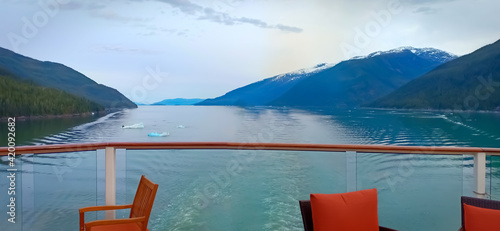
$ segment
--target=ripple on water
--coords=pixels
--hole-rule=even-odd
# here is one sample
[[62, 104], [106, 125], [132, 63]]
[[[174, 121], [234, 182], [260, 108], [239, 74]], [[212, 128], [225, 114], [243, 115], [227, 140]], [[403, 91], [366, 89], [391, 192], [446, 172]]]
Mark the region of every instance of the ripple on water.
[[[302, 223], [297, 201], [308, 197], [312, 190], [329, 193], [346, 191], [346, 166], [345, 154], [318, 155], [314, 153], [259, 151], [255, 159], [243, 164], [241, 172], [230, 178], [228, 186], [222, 187], [209, 200], [209, 206], [200, 209], [200, 195], [208, 184], [217, 184], [211, 175], [226, 171], [229, 162], [245, 151], [143, 151], [126, 151], [126, 168], [127, 194], [129, 199], [135, 192], [136, 180], [144, 173], [161, 185], [150, 223], [152, 230], [233, 230], [237, 227], [249, 227], [253, 230], [302, 230]], [[445, 146], [464, 146], [473, 145], [484, 138], [496, 141], [500, 138], [494, 130], [486, 130], [472, 121], [458, 122], [442, 115], [371, 111], [366, 113], [358, 111], [328, 115], [291, 111], [287, 112], [265, 111], [227, 108], [224, 113], [235, 113], [221, 117], [210, 112], [218, 108], [149, 107], [106, 116], [94, 122], [79, 126], [60, 133], [32, 140], [35, 145], [65, 143], [98, 142], [114, 140], [137, 141], [146, 140], [147, 131], [122, 131], [121, 124], [134, 124], [141, 118], [151, 118], [155, 125], [144, 124], [151, 129], [164, 125], [169, 128], [179, 124], [188, 124], [190, 129], [172, 130], [172, 137], [181, 132], [190, 141], [205, 139], [225, 141], [275, 141], [293, 143], [314, 143], [318, 142], [359, 144]], [[379, 186], [387, 196], [390, 191], [387, 181], [388, 177], [404, 176], [405, 186], [422, 184], [421, 190], [427, 190], [426, 180], [442, 175], [464, 174], [458, 169], [462, 164], [472, 162], [463, 160], [464, 156], [427, 156], [423, 155], [357, 154], [356, 170], [358, 186]], [[40, 191], [42, 186], [37, 187], [38, 200], [54, 204], [50, 206], [35, 203], [46, 214], [59, 213], [63, 216], [73, 213], [64, 210], [64, 206], [73, 208], [86, 207], [67, 202], [91, 201], [96, 192], [84, 179], [80, 179], [78, 171], [85, 170], [84, 165], [73, 165], [75, 160], [71, 155], [60, 159], [50, 159], [41, 154], [35, 168], [37, 180], [51, 175], [53, 181], [59, 182], [53, 172], [53, 166], [69, 166], [72, 171], [64, 175], [64, 188], [70, 187], [70, 191], [52, 191], [47, 197]], [[219, 123], [219, 118], [231, 118], [224, 121], [224, 132], [218, 133], [221, 127], [201, 126], [205, 124]], [[53, 220], [39, 216], [32, 220], [48, 226]], [[204, 110], [202, 121], [191, 112], [195, 110]], [[183, 113], [184, 119], [175, 118], [176, 113], [189, 111], [193, 116]], [[204, 134], [218, 134], [223, 137], [198, 136]], [[86, 187], [72, 186], [72, 182], [81, 183]], [[68, 221], [77, 222], [74, 218], [68, 217]], [[413, 168], [414, 172], [407, 171], [407, 167]], [[36, 180], [41, 186], [44, 181]], [[434, 132], [437, 128], [441, 129], [439, 133]], [[66, 200], [66, 204], [58, 203]]]

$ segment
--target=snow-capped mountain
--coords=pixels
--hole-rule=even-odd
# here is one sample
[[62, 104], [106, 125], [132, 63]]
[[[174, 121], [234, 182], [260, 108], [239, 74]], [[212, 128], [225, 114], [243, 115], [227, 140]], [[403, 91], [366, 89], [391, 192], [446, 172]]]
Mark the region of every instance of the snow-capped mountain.
[[431, 48], [417, 48], [409, 46], [406, 46], [386, 51], [377, 51], [365, 56], [356, 56], [350, 60], [371, 58], [376, 56], [388, 54], [393, 54], [405, 52], [411, 52], [419, 57], [429, 60], [443, 63], [448, 62], [458, 57], [451, 53], [439, 49]]
[[375, 52], [367, 56], [355, 58], [335, 64], [322, 63], [315, 66], [279, 75], [256, 82], [231, 91], [222, 96], [212, 99], [207, 99], [197, 105], [236, 105], [243, 106], [266, 105], [293, 106], [357, 106], [387, 94], [411, 80], [456, 57], [455, 55], [434, 48], [423, 48], [403, 47], [387, 51]]

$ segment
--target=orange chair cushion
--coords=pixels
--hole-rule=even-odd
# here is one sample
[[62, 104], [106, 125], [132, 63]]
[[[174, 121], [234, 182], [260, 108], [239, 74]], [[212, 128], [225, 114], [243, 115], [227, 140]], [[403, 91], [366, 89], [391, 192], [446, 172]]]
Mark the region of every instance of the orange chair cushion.
[[110, 225], [96, 226], [91, 228], [91, 231], [141, 231], [141, 228], [135, 223], [129, 223], [127, 224], [120, 224]]
[[482, 208], [474, 206], [468, 205], [464, 203], [464, 212], [465, 230], [468, 231], [496, 230], [500, 230], [500, 210]]
[[348, 230], [349, 231], [378, 231], [379, 229], [377, 209], [377, 192], [375, 188], [374, 189], [364, 190], [353, 192], [334, 194], [311, 194], [310, 197], [313, 222], [314, 231]]

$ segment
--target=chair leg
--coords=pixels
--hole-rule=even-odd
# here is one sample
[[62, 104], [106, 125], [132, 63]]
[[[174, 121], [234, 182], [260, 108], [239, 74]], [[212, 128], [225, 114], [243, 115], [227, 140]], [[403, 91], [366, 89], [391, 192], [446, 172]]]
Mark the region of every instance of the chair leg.
[[84, 229], [84, 219], [85, 221], [84, 217], [84, 213], [80, 213], [80, 222], [79, 220], [80, 226], [80, 231], [84, 231], [85, 227]]

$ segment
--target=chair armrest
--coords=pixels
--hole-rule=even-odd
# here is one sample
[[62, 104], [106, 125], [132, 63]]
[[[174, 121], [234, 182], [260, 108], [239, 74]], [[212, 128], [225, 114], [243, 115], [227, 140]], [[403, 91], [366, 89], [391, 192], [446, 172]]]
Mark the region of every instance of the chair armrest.
[[381, 226], [379, 226], [379, 231], [398, 231], [393, 229], [392, 229]]
[[132, 204], [128, 204], [130, 205], [114, 205], [100, 206], [96, 206], [86, 207], [79, 209], [79, 213], [81, 213], [93, 211], [113, 210], [124, 209], [132, 208]]
[[134, 218], [117, 219], [109, 220], [100, 220], [88, 222], [85, 225], [86, 230], [88, 230], [95, 226], [110, 225], [118, 224], [137, 223], [143, 222], [145, 221], [145, 217], [136, 217]]
[[95, 211], [112, 210], [125, 209], [132, 208], [132, 204], [128, 204], [130, 205], [116, 205], [100, 206], [96, 206], [86, 207], [79, 209], [79, 215], [80, 231], [84, 231], [84, 219], [85, 221], [84, 214], [86, 212]]

